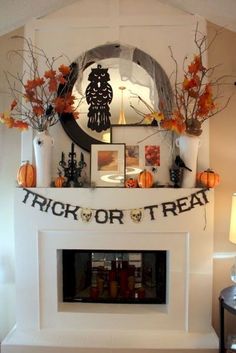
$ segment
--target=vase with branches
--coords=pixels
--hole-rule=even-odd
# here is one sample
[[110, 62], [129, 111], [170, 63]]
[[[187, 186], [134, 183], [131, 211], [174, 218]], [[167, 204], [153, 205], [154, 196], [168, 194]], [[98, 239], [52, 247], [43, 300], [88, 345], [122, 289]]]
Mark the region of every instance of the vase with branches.
[[187, 55], [183, 60], [182, 67], [184, 77], [182, 81], [179, 81], [179, 65], [174, 55], [171, 47], [169, 47], [171, 56], [175, 66], [172, 76], [173, 80], [174, 108], [171, 119], [167, 119], [162, 122], [162, 127], [170, 129], [174, 126], [176, 131], [180, 134], [187, 134], [195, 136], [201, 136], [204, 122], [211, 118], [225, 109], [229, 102], [231, 97], [228, 97], [222, 104], [222, 97], [220, 88], [224, 85], [228, 84], [226, 81], [229, 76], [225, 75], [216, 78], [216, 70], [217, 66], [206, 67], [204, 64], [204, 57], [216, 38], [219, 32], [216, 32], [213, 38], [209, 41], [207, 35], [200, 32], [198, 23], [197, 23], [194, 35], [194, 43], [196, 47], [196, 53], [189, 64]]
[[[178, 148], [178, 152], [182, 161], [189, 168], [184, 170], [182, 187], [195, 187], [196, 181], [197, 163], [198, 151], [200, 144], [199, 138], [203, 131], [203, 126], [206, 121], [224, 110], [228, 105], [231, 97], [224, 98], [222, 94], [222, 86], [230, 84], [229, 80], [230, 76], [224, 75], [217, 77], [217, 69], [218, 65], [214, 66], [208, 66], [204, 65], [204, 59], [211, 46], [219, 33], [215, 31], [215, 34], [211, 40], [199, 30], [199, 26], [197, 23], [194, 35], [194, 43], [197, 51], [189, 63], [188, 56], [184, 58], [181, 69], [175, 57], [171, 47], [169, 47], [171, 56], [175, 67], [172, 75], [173, 83], [174, 108], [170, 119], [166, 119], [162, 121], [162, 127], [167, 129], [174, 130], [181, 136], [176, 139], [176, 144]], [[179, 80], [180, 70], [183, 75], [183, 79]]]
[[78, 112], [75, 98], [72, 94], [72, 89], [78, 74], [77, 64], [73, 63], [69, 65], [62, 64], [56, 67], [57, 61], [62, 57], [53, 57], [50, 59], [46, 54], [43, 49], [33, 45], [32, 41], [22, 37], [12, 37], [18, 39], [23, 39], [24, 45], [23, 49], [11, 50], [10, 55], [21, 59], [23, 66], [23, 70], [22, 74], [14, 74], [5, 71], [5, 75], [12, 98], [9, 110], [0, 114], [0, 121], [9, 128], [17, 128], [21, 131], [26, 130], [30, 127], [36, 132], [33, 142], [35, 155], [36, 171], [36, 183], [37, 187], [50, 187], [51, 179], [52, 147], [54, 143], [52, 138], [49, 132], [49, 128], [57, 124], [62, 113], [67, 113], [77, 119], [79, 115]]

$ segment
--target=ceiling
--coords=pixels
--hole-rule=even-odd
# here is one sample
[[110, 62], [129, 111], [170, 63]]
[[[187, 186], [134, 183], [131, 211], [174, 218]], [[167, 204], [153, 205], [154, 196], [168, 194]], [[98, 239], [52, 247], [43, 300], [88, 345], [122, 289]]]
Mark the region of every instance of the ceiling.
[[[38, 18], [46, 15], [54, 11], [79, 0], [0, 0], [0, 35], [3, 35], [24, 25], [28, 21], [33, 18]], [[156, 0], [168, 5], [172, 6], [192, 14], [197, 14], [218, 25], [228, 28], [228, 29], [236, 32], [236, 0], [162, 0]]]
[[158, 1], [172, 6], [191, 14], [196, 14], [201, 16], [205, 18], [209, 21], [223, 27], [236, 32], [236, 0], [158, 0]]
[[26, 23], [33, 18], [39, 18], [57, 10], [79, 0], [0, 0], [0, 36], [5, 34], [22, 26]]

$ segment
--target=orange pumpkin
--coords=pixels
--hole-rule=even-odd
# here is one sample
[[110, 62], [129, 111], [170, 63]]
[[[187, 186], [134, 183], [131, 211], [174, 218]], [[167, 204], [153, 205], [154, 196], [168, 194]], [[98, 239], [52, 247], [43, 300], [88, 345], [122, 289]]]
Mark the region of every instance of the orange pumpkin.
[[36, 185], [36, 174], [35, 167], [27, 161], [23, 164], [22, 164], [18, 170], [17, 175], [17, 181], [19, 186], [24, 187], [35, 187]]
[[126, 179], [125, 183], [125, 187], [128, 188], [137, 188], [138, 186], [138, 182], [137, 180], [132, 178], [127, 178], [129, 179]]
[[201, 185], [206, 187], [209, 188], [213, 188], [215, 187], [220, 183], [220, 179], [219, 174], [215, 173], [213, 170], [209, 169], [205, 170], [207, 171], [199, 172], [197, 175], [197, 180]]
[[138, 184], [140, 188], [151, 188], [153, 185], [153, 175], [150, 171], [146, 170], [144, 170], [140, 172], [138, 176]]
[[60, 188], [64, 186], [65, 179], [66, 178], [61, 175], [59, 175], [55, 180], [54, 185], [55, 183], [55, 187]]

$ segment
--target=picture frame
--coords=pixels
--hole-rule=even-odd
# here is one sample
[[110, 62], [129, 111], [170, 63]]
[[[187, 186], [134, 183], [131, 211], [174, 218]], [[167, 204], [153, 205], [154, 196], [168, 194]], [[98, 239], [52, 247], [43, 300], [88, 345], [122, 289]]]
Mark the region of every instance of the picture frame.
[[161, 187], [170, 185], [169, 171], [173, 163], [173, 132], [162, 130], [157, 126], [147, 125], [112, 125], [110, 130], [111, 134], [111, 143], [124, 143], [126, 146], [126, 171], [125, 175], [126, 179], [131, 178], [136, 178], [141, 171], [145, 169], [151, 171], [153, 174], [155, 185]]
[[121, 143], [111, 144], [92, 144], [91, 147], [90, 168], [91, 172], [91, 186], [98, 187], [124, 187], [125, 179], [125, 144]]

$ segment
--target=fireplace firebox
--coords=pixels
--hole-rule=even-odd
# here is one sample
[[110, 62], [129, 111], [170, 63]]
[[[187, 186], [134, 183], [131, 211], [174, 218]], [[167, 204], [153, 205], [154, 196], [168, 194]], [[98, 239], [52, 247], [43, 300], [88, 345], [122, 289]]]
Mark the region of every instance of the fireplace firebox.
[[62, 250], [62, 268], [63, 302], [113, 303], [142, 304], [151, 304], [155, 303], [162, 304], [166, 304], [166, 287], [167, 265], [167, 251], [161, 250], [153, 251], [133, 250], [82, 250], [75, 249], [71, 250]]

